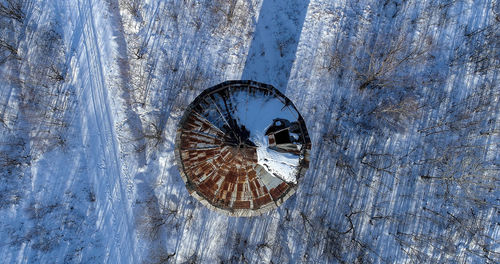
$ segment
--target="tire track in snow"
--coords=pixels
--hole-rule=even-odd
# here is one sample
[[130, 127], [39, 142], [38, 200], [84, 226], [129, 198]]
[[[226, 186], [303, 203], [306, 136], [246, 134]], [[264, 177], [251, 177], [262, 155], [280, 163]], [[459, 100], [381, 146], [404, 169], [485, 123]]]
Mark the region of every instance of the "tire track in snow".
[[[107, 197], [101, 209], [103, 224], [100, 228], [104, 229], [111, 228], [113, 242], [106, 245], [106, 259], [122, 262], [126, 259], [133, 263], [134, 257], [133, 237], [131, 233], [130, 223], [125, 222], [131, 220], [124, 185], [121, 178], [121, 169], [119, 155], [119, 149], [114, 128], [113, 116], [107, 89], [103, 63], [103, 58], [98, 41], [99, 37], [95, 24], [96, 20], [93, 13], [94, 3], [90, 0], [79, 1], [77, 6], [83, 30], [82, 44], [88, 69], [88, 79], [89, 85], [81, 92], [89, 98], [83, 97], [84, 102], [83, 106], [92, 117], [89, 121], [89, 126], [96, 125], [88, 129], [96, 129], [97, 133], [93, 141], [96, 152], [91, 154], [101, 155], [104, 165], [96, 175], [102, 176], [96, 183], [98, 197]], [[111, 216], [106, 215], [109, 208]], [[122, 244], [122, 240], [131, 242]], [[117, 250], [115, 253], [110, 250]]]

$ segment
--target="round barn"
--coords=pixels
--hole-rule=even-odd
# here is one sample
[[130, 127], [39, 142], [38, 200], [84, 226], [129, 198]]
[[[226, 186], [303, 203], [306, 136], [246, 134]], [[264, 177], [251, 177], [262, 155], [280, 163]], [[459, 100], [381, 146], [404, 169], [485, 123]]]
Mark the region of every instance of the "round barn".
[[182, 177], [190, 194], [208, 207], [231, 216], [252, 216], [261, 214], [279, 206], [295, 192], [300, 179], [306, 172], [309, 162], [310, 141], [304, 120], [291, 101], [271, 85], [250, 81], [228, 81], [205, 90], [188, 106], [181, 120], [177, 133], [175, 150], [177, 163]]

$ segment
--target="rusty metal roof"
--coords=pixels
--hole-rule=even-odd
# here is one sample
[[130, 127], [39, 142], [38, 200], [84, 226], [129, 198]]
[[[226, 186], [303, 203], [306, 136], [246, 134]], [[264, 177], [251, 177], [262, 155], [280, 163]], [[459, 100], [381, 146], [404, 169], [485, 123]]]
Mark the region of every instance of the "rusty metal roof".
[[188, 106], [181, 121], [177, 132], [175, 153], [177, 162], [183, 179], [190, 194], [211, 209], [233, 216], [252, 216], [261, 214], [280, 205], [295, 192], [298, 182], [308, 167], [311, 144], [304, 120], [290, 100], [272, 86], [252, 81], [227, 81], [204, 91]]

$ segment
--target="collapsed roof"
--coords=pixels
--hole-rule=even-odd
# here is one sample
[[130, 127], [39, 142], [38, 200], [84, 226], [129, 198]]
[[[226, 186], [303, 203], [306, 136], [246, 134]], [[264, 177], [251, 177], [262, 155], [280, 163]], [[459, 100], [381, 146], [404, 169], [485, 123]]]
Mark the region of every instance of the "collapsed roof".
[[189, 192], [196, 198], [208, 207], [231, 216], [249, 216], [258, 215], [280, 205], [295, 192], [299, 178], [304, 175], [309, 163], [310, 139], [303, 119], [291, 101], [272, 86], [252, 81], [227, 81], [204, 91], [192, 102], [186, 110], [178, 128], [176, 140], [176, 159], [183, 179]]

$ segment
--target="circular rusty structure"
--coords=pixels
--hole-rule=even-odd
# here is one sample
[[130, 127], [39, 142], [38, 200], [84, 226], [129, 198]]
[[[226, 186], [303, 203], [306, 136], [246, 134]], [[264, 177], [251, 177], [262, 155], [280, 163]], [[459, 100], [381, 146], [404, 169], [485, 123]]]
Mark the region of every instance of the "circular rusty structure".
[[183, 179], [190, 194], [210, 209], [232, 216], [252, 216], [259, 215], [279, 206], [295, 192], [300, 178], [304, 175], [308, 167], [311, 144], [304, 120], [292, 102], [271, 85], [250, 81], [226, 81], [202, 92], [186, 109], [178, 127], [175, 144], [176, 161]]

